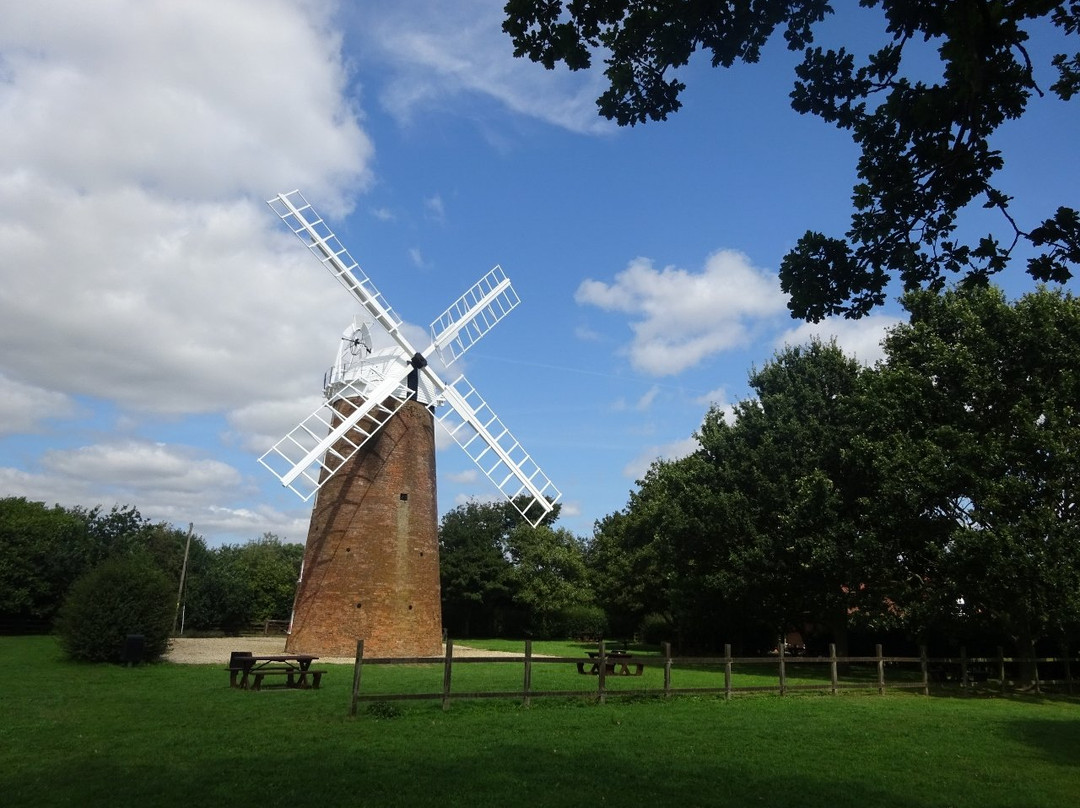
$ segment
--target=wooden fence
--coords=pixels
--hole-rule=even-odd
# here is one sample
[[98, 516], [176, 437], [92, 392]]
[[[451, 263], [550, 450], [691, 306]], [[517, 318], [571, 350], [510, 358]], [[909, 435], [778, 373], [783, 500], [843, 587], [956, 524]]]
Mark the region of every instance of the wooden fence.
[[288, 634], [290, 620], [268, 620], [257, 621], [242, 628], [239, 632], [239, 636], [284, 636]]
[[[363, 640], [357, 643], [350, 714], [356, 716], [358, 701], [441, 699], [443, 710], [448, 709], [451, 699], [520, 698], [526, 706], [536, 697], [594, 696], [602, 704], [608, 696], [651, 695], [666, 697], [677, 694], [723, 694], [727, 700], [735, 693], [762, 692], [827, 691], [834, 695], [843, 690], [874, 690], [883, 695], [887, 689], [915, 689], [928, 696], [932, 683], [954, 682], [967, 689], [977, 682], [996, 681], [1003, 691], [1014, 683], [1006, 677], [1006, 667], [1022, 660], [1006, 657], [1000, 647], [995, 657], [968, 657], [963, 648], [959, 657], [928, 657], [924, 646], [919, 656], [885, 656], [880, 643], [872, 656], [837, 657], [835, 645], [830, 644], [828, 657], [790, 656], [781, 648], [778, 654], [765, 657], [732, 657], [730, 645], [725, 645], [723, 657], [672, 657], [670, 643], [664, 643], [661, 656], [642, 656], [608, 651], [601, 640], [596, 654], [582, 657], [534, 656], [531, 641], [526, 639], [523, 656], [477, 656], [455, 657], [453, 640], [447, 640], [443, 657], [365, 658]], [[438, 692], [361, 694], [364, 667], [374, 665], [411, 665], [442, 664], [442, 689]], [[510, 664], [523, 666], [522, 688], [511, 691], [455, 692], [452, 687], [454, 665], [478, 663]], [[575, 664], [580, 673], [587, 664], [596, 674], [596, 690], [535, 690], [531, 684], [534, 665]], [[608, 688], [608, 677], [623, 664], [663, 669], [663, 689]], [[1071, 695], [1073, 691], [1070, 657], [1035, 659], [1035, 677], [1031, 687], [1038, 693], [1042, 686], [1065, 686]], [[680, 687], [673, 686], [672, 668], [714, 668], [723, 671], [723, 685]], [[776, 665], [776, 685], [734, 686], [733, 670], [736, 665]], [[789, 669], [807, 665], [828, 666], [829, 682], [789, 683]], [[874, 680], [841, 681], [839, 671], [849, 665], [872, 665]], [[1049, 679], [1039, 679], [1038, 664], [1054, 663], [1064, 675]], [[900, 666], [918, 670], [917, 677], [886, 677], [886, 670]]]

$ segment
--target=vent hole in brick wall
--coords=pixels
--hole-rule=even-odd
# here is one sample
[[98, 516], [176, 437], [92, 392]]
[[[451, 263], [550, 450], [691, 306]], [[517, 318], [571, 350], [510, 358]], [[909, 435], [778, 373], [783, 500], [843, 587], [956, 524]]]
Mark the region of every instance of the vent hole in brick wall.
[[406, 493], [401, 493], [398, 498], [402, 501], [407, 501], [408, 499], [408, 494]]
[[357, 602], [356, 604], [356, 608], [359, 609], [362, 607], [362, 603], [361, 602]]
[[411, 603], [408, 607], [408, 610], [413, 610], [413, 606]]

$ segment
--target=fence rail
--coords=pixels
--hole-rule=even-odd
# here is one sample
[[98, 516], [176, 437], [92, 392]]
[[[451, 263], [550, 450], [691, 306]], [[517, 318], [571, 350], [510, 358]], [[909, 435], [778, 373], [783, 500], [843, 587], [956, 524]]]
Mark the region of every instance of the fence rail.
[[269, 636], [288, 635], [290, 620], [267, 620], [254, 622], [246, 626], [239, 631], [240, 636]]
[[[443, 657], [364, 657], [364, 642], [358, 640], [349, 715], [355, 716], [359, 701], [422, 700], [441, 700], [444, 711], [453, 699], [520, 698], [526, 706], [532, 698], [593, 696], [602, 704], [608, 696], [700, 694], [723, 694], [729, 700], [734, 693], [766, 692], [827, 691], [834, 695], [843, 690], [891, 690], [913, 689], [928, 695], [932, 683], [954, 681], [967, 688], [977, 681], [997, 681], [1002, 691], [1014, 683], [1006, 677], [1006, 664], [1034, 663], [1032, 688], [1038, 693], [1042, 686], [1065, 686], [1073, 694], [1072, 659], [1047, 657], [1028, 661], [1005, 656], [1001, 648], [995, 657], [968, 657], [963, 648], [959, 657], [928, 657], [925, 646], [918, 656], [885, 656], [880, 643], [872, 656], [837, 656], [835, 645], [830, 644], [828, 657], [789, 656], [782, 647], [777, 655], [765, 657], [732, 657], [730, 644], [725, 646], [723, 656], [701, 657], [672, 657], [670, 643], [664, 643], [662, 656], [641, 656], [609, 651], [601, 640], [596, 655], [580, 657], [533, 655], [531, 640], [526, 640], [522, 656], [482, 656], [454, 657], [454, 641], [447, 639]], [[413, 665], [443, 665], [442, 689], [436, 692], [361, 694], [364, 666]], [[516, 664], [523, 667], [522, 687], [514, 690], [461, 692], [452, 690], [454, 665], [478, 663]], [[575, 664], [582, 673], [584, 664], [596, 671], [596, 690], [537, 690], [532, 687], [533, 668], [537, 665]], [[640, 668], [662, 668], [663, 690], [609, 688], [607, 680], [616, 665], [630, 664]], [[675, 668], [718, 668], [723, 670], [723, 685], [709, 686], [673, 687], [671, 672]], [[733, 685], [735, 665], [776, 665], [776, 685]], [[788, 682], [790, 666], [828, 665], [829, 682], [809, 683]], [[874, 665], [874, 680], [842, 681], [839, 674], [842, 667], [853, 664]], [[899, 665], [918, 666], [919, 678], [886, 678], [887, 667]], [[1064, 675], [1059, 678], [1039, 679], [1038, 664], [1055, 663]]]

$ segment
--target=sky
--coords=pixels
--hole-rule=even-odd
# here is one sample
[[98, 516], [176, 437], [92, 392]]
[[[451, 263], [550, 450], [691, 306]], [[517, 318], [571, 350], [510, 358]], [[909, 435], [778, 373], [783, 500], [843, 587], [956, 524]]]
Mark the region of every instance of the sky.
[[[304, 541], [311, 509], [258, 464], [258, 457], [319, 404], [323, 377], [358, 306], [265, 205], [276, 194], [300, 188], [403, 320], [421, 330], [496, 264], [510, 277], [522, 303], [465, 355], [460, 368], [562, 493], [560, 526], [587, 539], [596, 520], [620, 509], [653, 460], [687, 455], [708, 408], [726, 409], [751, 396], [746, 377], [787, 345], [832, 338], [867, 365], [881, 358], [879, 338], [904, 315], [895, 299], [867, 319], [806, 324], [790, 319], [776, 274], [782, 257], [808, 228], [840, 236], [847, 228], [857, 152], [845, 133], [789, 109], [795, 57], [774, 41], [758, 63], [721, 71], [696, 58], [684, 71], [684, 107], [666, 122], [621, 129], [595, 113], [602, 74], [548, 70], [512, 55], [499, 0], [365, 0], [351, 4], [325, 0], [39, 0], [0, 5], [0, 494], [73, 507], [133, 505], [148, 519], [193, 528], [212, 545], [247, 542], [270, 532], [288, 541]], [[1079, 108], [1047, 96], [997, 137], [1008, 158], [1002, 180], [1021, 224], [1030, 226], [1063, 204], [1080, 207]], [[444, 434], [437, 455], [440, 513], [498, 492]], [[851, 4], [822, 33], [821, 44], [872, 45], [882, 33], [876, 13]], [[1019, 267], [997, 278], [1011, 297], [1033, 288]], [[1032, 43], [1044, 66], [1056, 46], [1043, 31]]]

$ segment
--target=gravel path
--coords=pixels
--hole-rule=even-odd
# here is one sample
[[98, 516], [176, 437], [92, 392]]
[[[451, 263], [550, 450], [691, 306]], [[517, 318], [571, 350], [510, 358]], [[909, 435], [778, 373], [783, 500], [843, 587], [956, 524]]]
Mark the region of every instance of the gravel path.
[[[220, 664], [227, 665], [232, 651], [237, 650], [251, 651], [255, 655], [284, 653], [285, 636], [268, 637], [256, 636], [251, 637], [199, 638], [174, 638], [165, 659], [170, 662], [182, 664]], [[454, 643], [454, 656], [519, 656], [519, 653], [488, 651], [471, 648]], [[356, 660], [352, 657], [333, 658], [329, 657], [320, 657], [320, 662], [330, 664], [353, 664]]]

